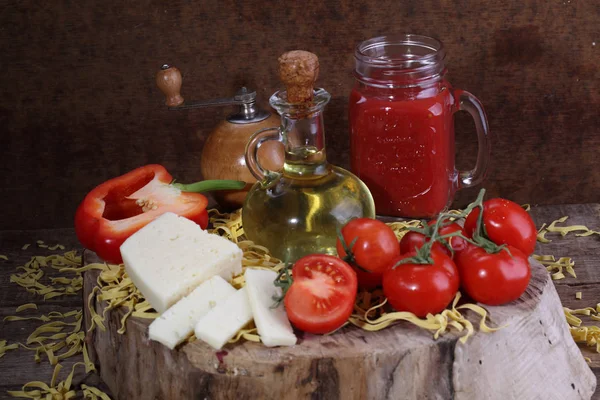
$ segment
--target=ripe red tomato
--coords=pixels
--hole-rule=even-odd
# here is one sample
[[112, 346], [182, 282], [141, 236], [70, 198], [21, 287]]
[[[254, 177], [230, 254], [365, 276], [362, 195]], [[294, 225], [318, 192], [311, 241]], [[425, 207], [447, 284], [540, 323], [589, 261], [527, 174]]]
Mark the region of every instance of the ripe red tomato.
[[[459, 232], [466, 236], [462, 227], [456, 222], [452, 222], [452, 223], [442, 226], [439, 231], [439, 236], [447, 235], [452, 233]], [[451, 237], [449, 240], [450, 245], [455, 253], [455, 254], [462, 251], [466, 249], [468, 242], [464, 239], [460, 237]], [[435, 221], [431, 221], [430, 224], [435, 223]]]
[[357, 292], [357, 278], [355, 273], [349, 265], [339, 258], [327, 255], [316, 254], [303, 257], [296, 262], [292, 269], [293, 281], [284, 298], [284, 303], [290, 322], [297, 328], [303, 331], [316, 334], [322, 334], [330, 332], [342, 326], [349, 318], [353, 309]]
[[365, 290], [373, 290], [379, 287], [381, 287], [382, 283], [383, 273], [373, 273], [364, 271], [350, 264], [352, 268], [355, 272], [357, 276], [358, 283], [358, 287]]
[[[433, 264], [403, 264], [385, 272], [383, 279], [383, 291], [392, 307], [398, 311], [409, 311], [420, 317], [424, 317], [429, 313], [436, 314], [444, 310], [453, 299], [459, 287], [459, 277], [457, 269], [452, 259], [442, 252], [433, 250], [431, 256], [434, 262]], [[402, 256], [402, 258], [414, 256], [414, 252]]]
[[[505, 244], [513, 246], [519, 249], [527, 256], [532, 254], [536, 245], [537, 235], [537, 231], [534, 223], [529, 213], [516, 203], [505, 199], [496, 198], [483, 202], [483, 223], [489, 239], [495, 243], [500, 245]], [[465, 233], [471, 238], [476, 227], [480, 211], [480, 207], [476, 207], [467, 217], [464, 225]]]
[[[403, 236], [400, 242], [400, 250], [401, 254], [406, 254], [422, 247], [426, 240], [426, 236], [418, 232], [410, 231]], [[440, 228], [438, 234], [441, 236], [456, 232], [460, 232], [464, 234], [463, 228], [457, 223], [453, 222]], [[450, 240], [450, 244], [455, 253], [462, 251], [467, 247], [467, 242], [463, 239], [459, 237], [452, 237]], [[445, 252], [449, 256], [451, 256], [451, 252], [444, 246], [440, 243], [435, 243], [432, 247], [436, 250]], [[433, 220], [427, 224], [432, 225], [437, 221]]]
[[462, 287], [468, 295], [478, 302], [489, 305], [501, 305], [518, 299], [526, 289], [530, 280], [531, 273], [527, 256], [517, 248], [508, 245], [506, 249], [493, 254], [487, 253], [483, 248], [472, 246], [457, 255], [456, 262], [459, 272]]
[[[341, 230], [342, 235], [347, 246], [350, 246], [353, 241], [356, 240], [350, 251], [352, 258], [349, 262], [353, 267], [357, 273], [359, 285], [362, 288], [371, 289], [381, 284], [382, 273], [391, 266], [393, 261], [399, 257], [400, 251], [397, 239], [393, 230], [384, 223], [375, 219], [363, 218], [358, 218], [350, 221]], [[345, 258], [347, 253], [338, 237], [336, 247], [338, 254], [341, 258]], [[361, 271], [360, 268], [361, 268], [367, 271]], [[360, 267], [356, 269], [356, 264]]]
[[[405, 254], [413, 252], [421, 248], [426, 241], [426, 237], [423, 233], [412, 231], [408, 231], [401, 239], [399, 245], [400, 250], [401, 254]], [[439, 243], [434, 243], [435, 250], [446, 251]]]

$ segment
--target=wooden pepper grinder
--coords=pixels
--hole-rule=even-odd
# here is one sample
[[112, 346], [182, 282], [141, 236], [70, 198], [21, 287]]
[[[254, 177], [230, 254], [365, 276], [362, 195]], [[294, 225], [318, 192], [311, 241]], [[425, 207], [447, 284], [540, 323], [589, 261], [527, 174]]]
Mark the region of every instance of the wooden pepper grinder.
[[[232, 98], [216, 99], [199, 102], [186, 102], [180, 93], [182, 82], [182, 75], [178, 69], [165, 64], [156, 75], [156, 84], [166, 97], [165, 104], [172, 110], [179, 110], [196, 108], [238, 105], [239, 109], [217, 125], [207, 138], [202, 151], [200, 161], [200, 169], [203, 179], [225, 179], [240, 180], [248, 183], [243, 190], [219, 191], [211, 193], [222, 209], [230, 211], [242, 207], [247, 194], [256, 180], [247, 167], [244, 156], [246, 144], [253, 133], [261, 129], [279, 126], [280, 122], [280, 117], [256, 107], [256, 92], [243, 87]], [[262, 164], [275, 171], [280, 170], [283, 165], [284, 153], [283, 144], [276, 142], [270, 142], [260, 147], [258, 155]]]

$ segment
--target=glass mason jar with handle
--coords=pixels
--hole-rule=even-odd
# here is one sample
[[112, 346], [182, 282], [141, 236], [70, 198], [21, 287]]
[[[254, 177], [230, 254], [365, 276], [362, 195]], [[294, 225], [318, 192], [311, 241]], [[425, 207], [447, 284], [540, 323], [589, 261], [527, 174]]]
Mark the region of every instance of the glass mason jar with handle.
[[[479, 184], [485, 177], [490, 156], [490, 145], [487, 119], [482, 105], [478, 99], [468, 92], [453, 88], [445, 78], [445, 51], [441, 41], [425, 36], [408, 34], [404, 35], [375, 37], [358, 45], [355, 52], [355, 84], [350, 96], [349, 107], [349, 118], [351, 145], [351, 169], [369, 187], [374, 199], [378, 215], [418, 218], [432, 218], [449, 207], [457, 190]], [[479, 144], [477, 162], [473, 170], [457, 172], [455, 163], [454, 112], [465, 110], [474, 118]]]

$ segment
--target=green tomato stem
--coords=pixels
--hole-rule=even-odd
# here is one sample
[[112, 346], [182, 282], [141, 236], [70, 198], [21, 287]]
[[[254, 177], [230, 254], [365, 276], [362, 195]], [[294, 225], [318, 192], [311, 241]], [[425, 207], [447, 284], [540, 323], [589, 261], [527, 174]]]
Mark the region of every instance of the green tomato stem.
[[[488, 253], [492, 254], [507, 248], [504, 245], [500, 246], [488, 239], [483, 222], [483, 201], [485, 194], [485, 189], [482, 188], [479, 193], [475, 201], [468, 206], [465, 210], [458, 214], [444, 213], [439, 214], [435, 224], [430, 227], [426, 222], [422, 222], [423, 228], [409, 228], [409, 230], [418, 232], [423, 234], [430, 239], [423, 244], [420, 249], [417, 249], [415, 256], [398, 261], [392, 268], [395, 268], [403, 264], [434, 264], [431, 255], [432, 248], [435, 242], [439, 242], [449, 250], [453, 256], [454, 252], [449, 242], [446, 239], [453, 237], [460, 237], [472, 244], [485, 249]], [[447, 224], [451, 223], [452, 219], [465, 218], [478, 206], [480, 210], [476, 229], [471, 240], [467, 238], [459, 232], [445, 235], [439, 235], [439, 229]]]
[[348, 246], [343, 235], [340, 228], [337, 228], [337, 234], [338, 238], [346, 254], [342, 259], [342, 260], [364, 272], [369, 273], [373, 273], [361, 266], [357, 263], [352, 250], [358, 239], [356, 236]]
[[172, 186], [181, 190], [184, 192], [193, 192], [198, 193], [219, 190], [237, 190], [242, 189], [246, 186], [246, 182], [233, 180], [206, 180], [189, 184], [176, 183], [172, 183]]
[[282, 289], [282, 293], [280, 297], [275, 296], [271, 299], [275, 302], [270, 308], [277, 308], [281, 303], [284, 299], [289, 289], [293, 284], [293, 280], [291, 268], [291, 264], [286, 264], [279, 272], [274, 282], [274, 286], [278, 287]]

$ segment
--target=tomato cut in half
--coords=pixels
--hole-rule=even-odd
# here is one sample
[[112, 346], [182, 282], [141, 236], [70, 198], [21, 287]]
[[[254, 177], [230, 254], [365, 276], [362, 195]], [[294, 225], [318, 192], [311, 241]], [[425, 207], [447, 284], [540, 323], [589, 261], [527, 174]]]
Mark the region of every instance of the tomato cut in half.
[[292, 270], [293, 282], [284, 299], [284, 304], [290, 321], [296, 328], [309, 333], [318, 334], [328, 333], [341, 327], [349, 318], [353, 309], [357, 292], [357, 276], [353, 269], [344, 261], [334, 256], [316, 254], [303, 257], [295, 263]]

